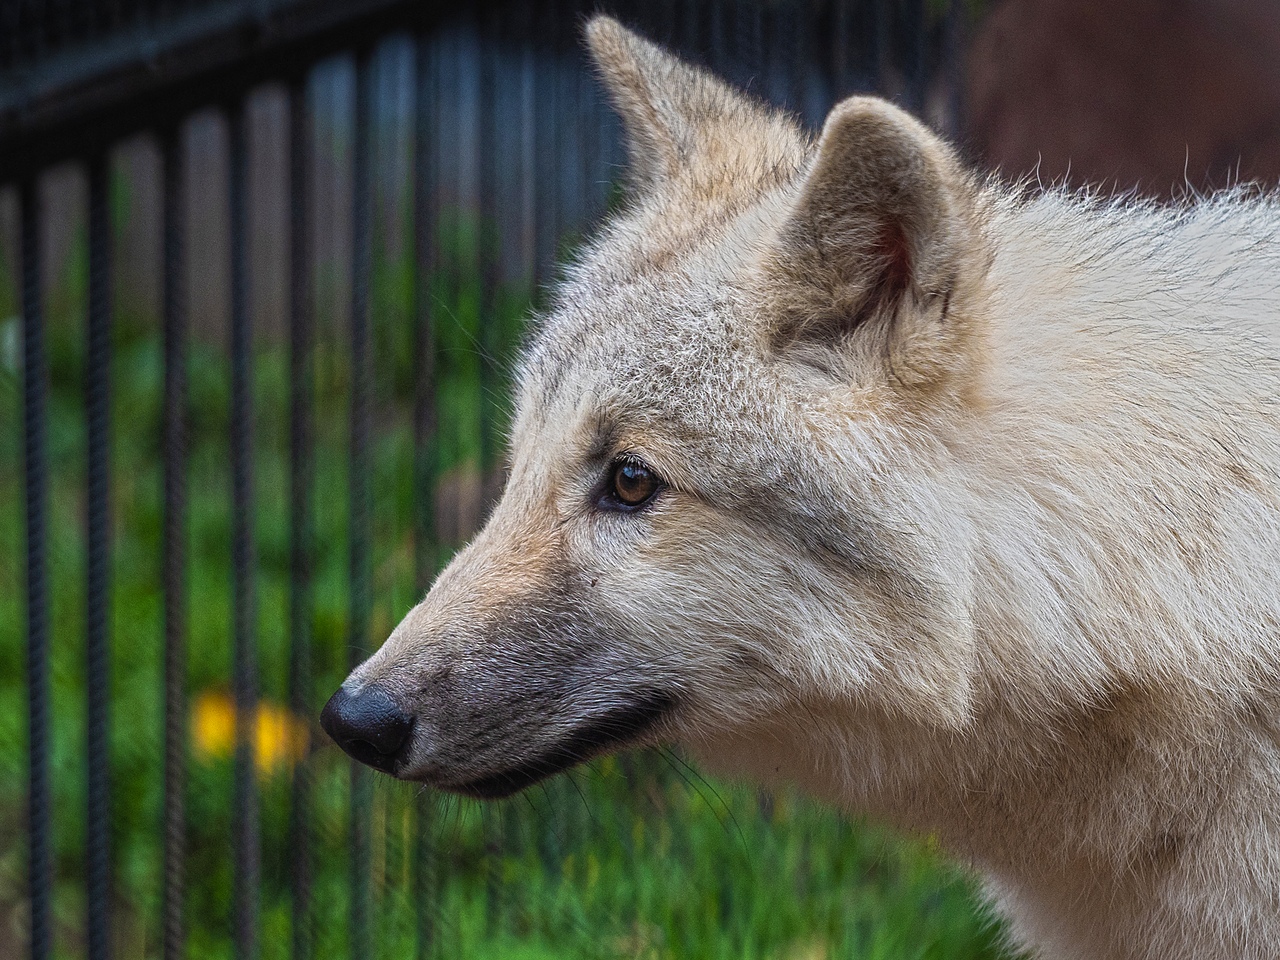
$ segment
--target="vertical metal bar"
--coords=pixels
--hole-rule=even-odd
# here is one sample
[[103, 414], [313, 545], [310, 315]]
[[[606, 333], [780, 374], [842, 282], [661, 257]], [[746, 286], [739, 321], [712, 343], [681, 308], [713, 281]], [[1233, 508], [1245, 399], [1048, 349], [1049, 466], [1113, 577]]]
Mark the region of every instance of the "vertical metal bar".
[[[495, 393], [498, 389], [495, 356], [498, 350], [498, 321], [497, 218], [497, 140], [494, 117], [496, 59], [493, 14], [477, 12], [475, 16], [477, 76], [479, 80], [477, 91], [477, 155], [480, 161], [476, 184], [480, 202], [476, 228], [476, 253], [480, 287], [480, 467], [481, 518], [488, 517], [493, 501], [493, 474], [498, 459]], [[486, 810], [484, 819], [485, 855], [485, 930], [492, 935], [502, 920], [502, 837], [494, 825], [494, 809]]]
[[248, 174], [247, 109], [243, 103], [234, 106], [230, 116], [230, 171], [229, 184], [231, 268], [231, 349], [232, 357], [231, 462], [233, 478], [233, 687], [237, 731], [234, 770], [233, 842], [235, 855], [234, 932], [236, 960], [254, 960], [257, 954], [259, 847], [253, 735], [257, 712], [255, 557], [253, 520], [252, 341], [248, 276]]
[[[498, 244], [496, 99], [497, 41], [493, 13], [483, 12], [477, 18], [479, 85], [477, 106], [479, 171], [478, 176], [479, 212], [477, 228], [477, 248], [480, 286], [479, 295], [480, 313], [479, 317], [480, 463], [482, 518], [487, 518], [493, 503], [498, 440], [496, 393], [498, 389], [496, 355], [499, 348], [498, 299]], [[484, 817], [485, 847], [486, 929], [491, 935], [502, 922], [501, 871], [505, 852], [502, 836], [495, 823], [495, 808], [490, 808]]]
[[20, 186], [22, 298], [24, 350], [24, 423], [27, 573], [27, 655], [29, 776], [28, 803], [30, 930], [30, 954], [33, 960], [46, 960], [51, 954], [51, 916], [52, 870], [48, 767], [49, 743], [49, 683], [48, 606], [46, 559], [47, 456], [46, 441], [46, 364], [44, 347], [39, 255], [38, 183], [33, 177]]
[[[362, 50], [357, 59], [352, 224], [351, 393], [349, 553], [350, 615], [348, 649], [352, 669], [365, 657], [370, 610], [370, 491], [368, 457], [371, 370], [370, 341], [370, 283], [372, 267], [372, 216], [371, 193], [373, 61], [368, 50]], [[371, 783], [367, 767], [351, 762], [351, 794], [350, 929], [352, 958], [364, 956], [369, 949], [369, 921], [371, 901], [370, 829]]]
[[101, 152], [89, 161], [89, 279], [86, 388], [87, 443], [87, 499], [86, 670], [87, 691], [86, 714], [87, 791], [86, 827], [86, 942], [88, 960], [108, 960], [110, 953], [110, 862], [109, 633], [109, 439], [111, 291], [110, 272], [109, 161]]
[[828, 106], [847, 95], [849, 86], [850, 64], [849, 48], [851, 35], [849, 6], [850, 0], [832, 0], [832, 11], [830, 61], [830, 93]]
[[[591, 97], [594, 78], [589, 71], [583, 69], [580, 57], [580, 25], [585, 17], [583, 0], [569, 0], [566, 24], [566, 37], [568, 52], [566, 79], [568, 99], [574, 106], [566, 119], [572, 143], [572, 156], [568, 166], [571, 176], [570, 195], [574, 202], [575, 214], [572, 229], [576, 245], [586, 233], [595, 214], [592, 193], [593, 180], [592, 155], [595, 144], [591, 135], [595, 131], [590, 116]], [[507, 804], [499, 806], [505, 816]], [[669, 26], [664, 23], [668, 35]]]
[[874, 11], [873, 17], [874, 91], [885, 96], [888, 92], [886, 88], [892, 55], [892, 46], [890, 16], [891, 12], [891, 0], [872, 0]]
[[645, 12], [647, 21], [637, 24], [640, 30], [662, 46], [683, 57], [688, 57], [689, 53], [678, 45], [677, 26], [677, 15], [678, 0], [657, 0], [649, 5], [650, 9]]
[[770, 48], [767, 55], [762, 51], [762, 65], [767, 78], [766, 85], [770, 99], [796, 113], [800, 113], [795, 94], [795, 82], [797, 70], [796, 54], [798, 27], [796, 20], [798, 12], [792, 3], [781, 3], [769, 10], [764, 28], [771, 38]]
[[571, 165], [573, 156], [568, 135], [576, 106], [568, 95], [564, 57], [564, 28], [571, 11], [566, 0], [548, 0], [548, 42], [551, 51], [550, 78], [553, 90], [549, 99], [551, 120], [546, 126], [553, 144], [549, 154], [552, 166], [546, 181], [555, 185], [549, 196], [551, 245], [548, 276], [552, 281], [560, 275], [560, 257], [570, 219], [569, 210], [573, 199], [566, 183], [566, 172]]
[[708, 20], [712, 12], [706, 4], [677, 4], [675, 6], [684, 6], [685, 14], [673, 28], [677, 48], [683, 55], [696, 61], [705, 61], [707, 54], [705, 47], [705, 39], [710, 31]]
[[[438, 222], [435, 146], [436, 65], [432, 61], [430, 39], [424, 34], [417, 39], [416, 70], [414, 168], [414, 221], [415, 233], [414, 310], [413, 325], [415, 369], [413, 426], [414, 432], [414, 486], [413, 511], [415, 588], [419, 597], [425, 594], [436, 566], [435, 493], [436, 434], [434, 308], [430, 295], [438, 264], [436, 243]], [[430, 792], [419, 792], [416, 805], [416, 842], [413, 854], [413, 878], [418, 960], [428, 960], [435, 952], [433, 913], [435, 854], [433, 840], [435, 799]]]
[[926, 51], [929, 16], [928, 4], [931, 0], [910, 0], [905, 4], [906, 26], [908, 32], [906, 54], [906, 93], [909, 109], [917, 113], [922, 112], [924, 106], [927, 77], [926, 72]]
[[557, 55], [553, 30], [559, 19], [557, 0], [546, 0], [538, 30], [538, 56], [534, 59], [542, 83], [536, 84], [535, 109], [542, 115], [533, 122], [536, 162], [540, 173], [534, 199], [537, 214], [535, 218], [536, 256], [533, 283], [540, 296], [545, 300], [545, 286], [554, 275], [559, 238], [559, 192], [558, 177], [560, 110]]
[[[311, 131], [305, 78], [290, 87], [290, 467], [290, 643], [289, 688], [291, 708], [296, 718], [311, 715], [312, 662], [311, 649], [312, 583], [314, 533], [312, 505], [313, 463], [312, 403], [314, 367], [313, 362], [312, 282], [310, 248], [310, 182], [309, 175]], [[292, 953], [294, 960], [309, 960], [312, 953], [311, 901], [311, 872], [310, 757], [305, 755], [294, 769], [290, 818], [290, 877], [293, 928]]]
[[415, 269], [414, 274], [414, 353], [415, 359], [414, 414], [414, 554], [415, 588], [420, 595], [428, 589], [437, 559], [435, 555], [434, 475], [437, 417], [435, 399], [434, 305], [431, 298], [431, 282], [439, 264], [437, 246], [438, 212], [435, 152], [436, 118], [434, 108], [437, 85], [429, 38], [425, 35], [418, 39], [416, 71], [414, 182]]
[[530, 301], [536, 296], [537, 262], [538, 257], [536, 224], [538, 183], [537, 174], [536, 106], [538, 97], [537, 80], [537, 54], [532, 38], [533, 22], [532, 8], [528, 3], [518, 7], [518, 22], [517, 27], [520, 45], [520, 91], [519, 100], [520, 122], [520, 247], [521, 281], [534, 287], [529, 291]]
[[[564, 20], [556, 0], [549, 0], [522, 26], [532, 76], [526, 106], [528, 114], [524, 127], [531, 154], [528, 176], [529, 204], [532, 221], [532, 292], [535, 304], [541, 308], [549, 304], [547, 284], [554, 275], [555, 257], [558, 247], [558, 205], [559, 130], [562, 125], [558, 76], [559, 62], [553, 29]], [[564, 859], [562, 822], [568, 806], [554, 801], [561, 798], [564, 778], [556, 778], [546, 786], [552, 798], [539, 831], [539, 851], [544, 871], [551, 877]]]
[[164, 753], [163, 960], [181, 960], [185, 953], [184, 904], [185, 891], [186, 671], [186, 576], [185, 571], [187, 352], [184, 274], [182, 148], [180, 129], [166, 132], [163, 147], [163, 237], [164, 413], [162, 442], [164, 465], [163, 571], [164, 592], [164, 708], [165, 716]]
[[[606, 178], [602, 172], [604, 149], [600, 136], [601, 105], [594, 76], [590, 70], [576, 69], [578, 97], [578, 115], [580, 148], [582, 169], [583, 219], [581, 235], [585, 236], [590, 233], [595, 223], [605, 211], [607, 200]], [[576, 24], [581, 24], [587, 13], [581, 12], [576, 19]], [[580, 43], [581, 37], [575, 37]]]
[[[764, 49], [765, 13], [761, 4], [752, 2], [746, 5], [740, 4], [735, 5], [734, 16], [736, 23], [735, 39], [737, 48], [734, 52], [735, 76], [745, 83], [750, 83], [753, 78], [763, 76], [768, 62]], [[779, 19], [785, 24], [789, 24], [793, 11], [785, 9]], [[798, 69], [798, 62], [785, 65], [791, 70]], [[762, 89], [757, 93], [768, 93]]]
[[968, 29], [968, 9], [966, 0], [949, 0], [946, 16], [943, 66], [946, 85], [947, 115], [947, 133], [953, 138], [958, 138], [963, 134], [964, 118], [965, 49]]
[[20, 28], [22, 21], [22, 8], [20, 4], [14, 3], [7, 3], [0, 6], [0, 15], [4, 22], [3, 29], [0, 29], [0, 38], [4, 38], [0, 56], [4, 58], [4, 68], [6, 72], [15, 67], [20, 66], [22, 58], [21, 33]]
[[498, 305], [500, 229], [499, 225], [497, 153], [497, 40], [493, 15], [482, 15], [478, 33], [479, 65], [478, 131], [480, 168], [478, 172], [479, 214], [477, 237], [480, 273], [480, 383], [481, 429], [480, 462], [484, 516], [488, 515], [493, 489], [491, 478], [498, 458], [497, 451], [499, 440], [497, 393], [498, 385], [497, 354], [500, 348]]
[[824, 115], [815, 115], [810, 94], [812, 82], [811, 71], [822, 69], [815, 61], [812, 39], [814, 34], [813, 5], [809, 0], [800, 0], [787, 5], [785, 12], [794, 18], [791, 27], [791, 40], [788, 94], [792, 104], [792, 110], [797, 113], [809, 124], [820, 127], [824, 119]]
[[709, 33], [709, 63], [713, 70], [719, 73], [725, 73], [726, 69], [725, 4], [726, 0], [714, 0], [711, 4], [711, 21]]

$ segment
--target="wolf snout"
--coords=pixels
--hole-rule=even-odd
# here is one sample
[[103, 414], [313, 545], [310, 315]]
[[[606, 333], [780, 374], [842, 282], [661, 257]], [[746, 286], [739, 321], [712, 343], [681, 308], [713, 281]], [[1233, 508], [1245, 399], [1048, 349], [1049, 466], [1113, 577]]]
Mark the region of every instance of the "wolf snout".
[[393, 773], [395, 764], [409, 738], [414, 719], [402, 711], [393, 699], [376, 685], [368, 683], [353, 695], [342, 686], [330, 699], [321, 713], [320, 722], [326, 733], [351, 757], [380, 771]]

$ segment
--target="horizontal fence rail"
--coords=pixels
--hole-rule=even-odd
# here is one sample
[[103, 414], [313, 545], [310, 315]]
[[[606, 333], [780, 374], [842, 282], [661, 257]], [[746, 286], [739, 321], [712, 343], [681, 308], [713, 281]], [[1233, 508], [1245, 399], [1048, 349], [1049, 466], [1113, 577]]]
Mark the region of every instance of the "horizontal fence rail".
[[[21, 318], [21, 437], [26, 625], [7, 636], [25, 659], [24, 882], [21, 950], [36, 960], [81, 951], [87, 956], [375, 956], [467, 956], [467, 938], [520, 932], [536, 922], [511, 884], [533, 867], [550, 887], [591, 867], [574, 853], [597, 824], [574, 776], [551, 782], [542, 795], [484, 811], [476, 845], [486, 903], [477, 931], [445, 895], [471, 815], [420, 791], [396, 792], [318, 741], [314, 719], [330, 688], [373, 650], [483, 516], [498, 487], [512, 350], [558, 264], [614, 201], [624, 162], [618, 127], [579, 48], [581, 22], [600, 5], [577, 2], [481, 3], [472, 14], [447, 15], [418, 0], [55, 3], [15, 0], [0, 15], [0, 224], [6, 227], [0, 288]], [[858, 90], [881, 90], [942, 126], [954, 126], [962, 5], [888, 0], [618, 2], [602, 8], [816, 126], [836, 99]], [[715, 805], [719, 797], [680, 758], [624, 758], [627, 783], [657, 783]], [[83, 708], [58, 700], [66, 649], [78, 650]], [[143, 557], [119, 531], [147, 521], [155, 499], [156, 552]], [[54, 913], [55, 890], [76, 886], [82, 919]], [[645, 836], [634, 822], [610, 833], [633, 854]], [[84, 530], [67, 535], [65, 497], [82, 503]], [[86, 277], [74, 275], [80, 223], [85, 223]], [[66, 613], [62, 591], [80, 591], [81, 613]], [[85, 321], [71, 336], [49, 310]], [[192, 574], [211, 565], [224, 572], [217, 585]], [[83, 385], [71, 401], [59, 390], [69, 376]], [[68, 565], [83, 570], [82, 587], [61, 574]], [[680, 844], [678, 814], [662, 830]], [[157, 401], [142, 392], [154, 369]], [[81, 746], [58, 740], [78, 726]], [[777, 812], [762, 795], [760, 817]]]

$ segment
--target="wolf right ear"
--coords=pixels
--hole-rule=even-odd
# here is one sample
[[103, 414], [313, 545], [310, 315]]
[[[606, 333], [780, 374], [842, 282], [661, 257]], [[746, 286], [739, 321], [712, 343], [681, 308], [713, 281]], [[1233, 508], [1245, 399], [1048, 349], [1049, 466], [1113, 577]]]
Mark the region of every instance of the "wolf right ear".
[[843, 101], [831, 111], [810, 164], [766, 258], [762, 287], [775, 328], [772, 339], [779, 350], [806, 359], [838, 376], [865, 372], [868, 361], [883, 367], [898, 381], [934, 380], [952, 365], [965, 342], [965, 308], [986, 271], [986, 254], [973, 211], [973, 186], [949, 147], [909, 114], [878, 98], [858, 96]]
[[589, 21], [585, 31], [587, 45], [624, 125], [629, 154], [631, 179], [643, 189], [670, 185], [677, 181], [694, 181], [700, 194], [745, 186], [769, 169], [793, 171], [803, 156], [803, 138], [790, 119], [759, 104], [703, 70], [686, 63], [607, 16], [598, 14]]

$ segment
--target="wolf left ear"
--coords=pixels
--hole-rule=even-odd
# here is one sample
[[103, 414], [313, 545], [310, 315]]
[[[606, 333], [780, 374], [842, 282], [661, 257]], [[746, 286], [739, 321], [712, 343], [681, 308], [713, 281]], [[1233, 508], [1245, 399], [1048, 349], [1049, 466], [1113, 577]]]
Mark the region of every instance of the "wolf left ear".
[[691, 191], [701, 199], [713, 199], [736, 190], [745, 193], [763, 179], [792, 173], [803, 158], [803, 136], [791, 120], [742, 94], [709, 73], [687, 63], [605, 15], [595, 15], [585, 28], [586, 43], [625, 128], [632, 180], [643, 189], [661, 188]]
[[911, 116], [877, 97], [852, 97], [838, 104], [828, 117], [807, 173], [769, 253], [762, 289], [776, 324], [775, 343], [781, 350], [793, 350], [838, 375], [872, 357], [888, 361], [896, 378], [918, 380], [937, 374], [964, 336], [955, 309], [985, 271], [985, 256], [972, 213], [973, 187], [950, 148]]

